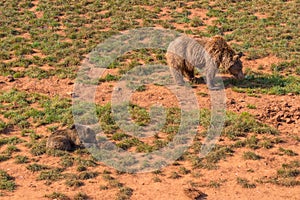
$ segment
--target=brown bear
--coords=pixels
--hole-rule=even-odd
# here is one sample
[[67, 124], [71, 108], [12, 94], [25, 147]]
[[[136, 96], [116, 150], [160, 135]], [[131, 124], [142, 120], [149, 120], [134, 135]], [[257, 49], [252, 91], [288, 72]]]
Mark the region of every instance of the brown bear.
[[55, 149], [69, 151], [73, 150], [77, 148], [90, 147], [97, 143], [96, 136], [95, 132], [87, 126], [78, 124], [74, 124], [70, 129], [58, 130], [52, 133], [49, 137], [46, 144], [46, 147], [50, 149]]
[[242, 63], [240, 59], [243, 54], [242, 53], [236, 54], [234, 50], [228, 45], [223, 37], [219, 36], [215, 36], [211, 38], [204, 38], [196, 39], [186, 36], [181, 36], [171, 42], [167, 50], [166, 56], [168, 65], [170, 67], [171, 71], [176, 83], [180, 85], [184, 84], [183, 77], [184, 76], [190, 80], [188, 81], [195, 81], [194, 72], [195, 67], [205, 74], [206, 81], [208, 85], [209, 89], [220, 89], [215, 86], [214, 80], [217, 72], [219, 68], [222, 68], [229, 72], [237, 78], [239, 79], [243, 79], [244, 75], [242, 71]]

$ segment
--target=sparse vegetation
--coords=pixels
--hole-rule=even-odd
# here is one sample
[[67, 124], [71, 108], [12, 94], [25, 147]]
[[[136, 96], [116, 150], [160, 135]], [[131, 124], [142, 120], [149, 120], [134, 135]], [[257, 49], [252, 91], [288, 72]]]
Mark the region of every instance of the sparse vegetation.
[[286, 155], [291, 156], [297, 156], [298, 154], [292, 150], [288, 149], [286, 149], [281, 147], [280, 146], [279, 151]]
[[64, 167], [69, 167], [73, 166], [74, 162], [74, 158], [67, 156], [63, 156], [65, 157], [62, 157], [60, 164]]
[[170, 176], [170, 178], [175, 179], [177, 179], [181, 177], [177, 172], [172, 172]]
[[277, 170], [277, 175], [270, 177], [266, 178], [266, 177], [259, 179], [258, 182], [263, 183], [270, 183], [275, 184], [280, 186], [291, 187], [300, 185], [300, 181], [296, 178], [300, 175], [300, 161], [298, 160], [297, 160], [290, 161], [292, 162], [282, 164], [282, 166], [281, 168]]
[[74, 197], [74, 200], [88, 200], [89, 198], [90, 197], [86, 194], [82, 192], [77, 193]]
[[133, 193], [133, 189], [132, 189], [128, 187], [121, 187], [119, 190], [119, 192], [117, 194], [116, 200], [126, 200], [131, 198], [129, 197], [131, 197]]
[[223, 132], [229, 137], [229, 138], [234, 139], [237, 137], [246, 137], [249, 132], [253, 132], [259, 134], [277, 134], [278, 132], [277, 130], [269, 126], [258, 121], [252, 116], [248, 113], [244, 112], [239, 115], [230, 112], [227, 114], [227, 118], [225, 122], [225, 127]]
[[0, 170], [0, 189], [3, 190], [13, 191], [16, 187], [16, 185], [14, 181], [14, 178], [7, 173], [6, 171]]
[[[200, 125], [191, 147], [171, 166], [153, 171], [153, 178], [146, 184], [156, 184], [163, 188], [170, 181], [189, 181], [192, 187], [200, 187], [221, 188], [224, 192], [229, 183], [224, 180], [211, 180], [210, 174], [224, 166], [222, 174], [226, 179], [227, 163], [234, 161], [253, 163], [265, 162], [260, 172], [253, 166], [241, 170], [252, 176], [255, 183], [245, 178], [237, 177], [236, 183], [243, 188], [258, 188], [264, 192], [262, 184], [275, 184], [285, 192], [287, 186], [291, 196], [295, 195], [299, 185], [300, 168], [297, 145], [300, 140], [294, 129], [299, 121], [297, 116], [290, 120], [284, 120], [290, 116], [284, 114], [277, 122], [276, 117], [270, 121], [259, 118], [255, 114], [264, 112], [264, 103], [274, 102], [274, 108], [279, 100], [295, 102], [300, 94], [300, 57], [298, 1], [293, 0], [261, 1], [206, 1], [176, 1], [172, 0], [160, 1], [88, 1], [11, 0], [0, 3], [0, 142], [0, 197], [6, 199], [20, 197], [20, 191], [42, 192], [45, 198], [62, 200], [71, 199], [80, 200], [93, 198], [89, 191], [81, 192], [77, 190], [88, 184], [96, 184], [100, 178], [105, 182], [98, 185], [99, 190], [93, 191], [96, 195], [113, 191], [117, 200], [130, 199], [136, 191], [137, 195], [142, 184], [130, 189], [125, 181], [140, 174], [125, 174], [106, 167], [89, 153], [89, 149], [81, 148], [69, 152], [45, 148], [48, 135], [62, 128], [70, 128], [74, 123], [73, 114], [82, 114], [90, 106], [95, 106], [98, 119], [93, 121], [90, 115], [82, 117], [82, 125], [88, 122], [99, 123], [104, 133], [97, 135], [99, 141], [105, 138], [125, 151], [151, 157], [152, 153], [168, 146], [182, 127], [181, 111], [180, 107], [170, 107], [169, 100], [160, 89], [153, 91], [146, 83], [141, 82], [133, 87], [138, 98], [134, 97], [128, 107], [131, 123], [145, 129], [152, 123], [150, 108], [142, 106], [145, 101], [166, 105], [165, 112], [166, 116], [165, 123], [151, 137], [141, 138], [120, 128], [112, 113], [109, 94], [114, 90], [115, 83], [137, 66], [148, 65], [166, 65], [165, 49], [145, 48], [132, 50], [120, 55], [106, 66], [107, 70], [104, 76], [95, 78], [91, 83], [97, 85], [100, 93], [94, 96], [96, 104], [84, 103], [77, 108], [72, 108], [72, 101], [80, 97], [79, 91], [71, 92], [81, 63], [96, 46], [109, 38], [122, 32], [143, 27], [161, 27], [198, 37], [211, 37], [215, 35], [222, 35], [235, 51], [244, 53], [243, 61], [246, 78], [241, 80], [225, 77], [224, 82], [227, 96], [236, 100], [227, 105], [225, 124], [220, 136], [214, 148], [204, 157], [199, 157], [211, 119], [209, 108], [209, 100], [215, 91], [207, 91], [203, 79], [192, 87], [199, 101]], [[23, 181], [18, 180], [22, 172], [31, 174], [28, 178], [31, 184], [22, 185]], [[44, 184], [48, 191], [27, 189], [35, 185], [34, 181]], [[66, 188], [70, 187], [67, 193], [51, 189], [53, 182]], [[204, 184], [196, 183], [199, 179], [208, 180]], [[164, 98], [156, 99], [155, 92]], [[269, 198], [275, 198], [276, 193], [272, 193]], [[148, 41], [141, 35], [139, 40]], [[141, 169], [149, 164], [142, 163]], [[154, 86], [163, 86], [155, 82]], [[24, 189], [18, 190], [18, 184]], [[154, 42], [161, 43], [159, 38]], [[293, 114], [299, 111], [296, 107]], [[231, 168], [236, 169], [234, 163]]]
[[262, 158], [262, 157], [258, 155], [253, 152], [249, 151], [245, 152], [244, 151], [243, 157], [244, 159], [249, 160], [258, 160]]
[[203, 184], [198, 185], [201, 187], [219, 188], [221, 188], [219, 187], [223, 184], [221, 183], [225, 181], [222, 180], [216, 181], [211, 180], [209, 183]]
[[45, 165], [41, 165], [36, 163], [32, 164], [31, 164], [26, 167], [27, 169], [33, 172], [35, 172], [49, 169], [49, 167]]
[[5, 154], [0, 154], [0, 162], [2, 162], [10, 159], [11, 157], [11, 155]]
[[79, 180], [75, 180], [71, 179], [72, 180], [68, 180], [64, 183], [68, 186], [71, 187], [76, 187], [76, 188], [84, 185], [84, 182], [83, 182]]
[[19, 155], [15, 157], [15, 162], [18, 164], [28, 163], [29, 162], [29, 158], [26, 156]]
[[241, 93], [247, 93], [248, 95], [261, 94], [261, 93], [266, 94], [281, 95], [285, 95], [289, 93], [299, 95], [299, 85], [296, 83], [299, 82], [299, 77], [290, 75], [286, 77], [282, 75], [274, 74], [270, 75], [262, 74], [253, 74], [255, 73], [246, 76], [248, 77], [242, 81], [232, 80], [234, 79], [227, 81], [229, 82], [225, 82], [225, 84], [231, 84], [235, 86], [232, 89], [233, 91]]
[[97, 177], [99, 173], [97, 172], [81, 172], [78, 176], [79, 179], [82, 180], [91, 179]]
[[61, 180], [64, 177], [62, 173], [63, 170], [59, 168], [54, 168], [56, 169], [52, 169], [47, 171], [41, 171], [40, 176], [39, 174], [38, 180], [55, 181]]
[[256, 188], [256, 185], [254, 183], [250, 183], [250, 181], [244, 178], [238, 177], [237, 179], [237, 183], [243, 187], [244, 188]]
[[247, 108], [252, 109], [256, 109], [256, 106], [251, 104], [249, 104], [248, 103]]
[[155, 178], [154, 176], [152, 180], [155, 182], [161, 182], [161, 179], [159, 177], [155, 176]]
[[64, 194], [59, 192], [53, 192], [53, 193], [45, 195], [46, 198], [52, 199], [55, 200], [53, 199], [62, 200], [70, 200], [70, 198]]

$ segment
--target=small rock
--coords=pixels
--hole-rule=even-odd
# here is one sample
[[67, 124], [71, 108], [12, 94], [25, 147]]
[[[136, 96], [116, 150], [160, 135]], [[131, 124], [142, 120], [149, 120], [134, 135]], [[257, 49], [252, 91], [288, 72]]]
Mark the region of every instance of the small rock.
[[116, 91], [121, 91], [123, 89], [119, 87], [114, 87], [113, 90]]
[[278, 123], [277, 122], [276, 127], [278, 130], [279, 126], [282, 126], [282, 123]]
[[276, 111], [280, 111], [282, 109], [280, 107], [276, 106], [275, 106], [273, 110], [275, 112]]
[[33, 187], [36, 188], [37, 186], [32, 183], [31, 184], [30, 182], [29, 187]]
[[268, 114], [272, 113], [274, 111], [272, 109], [268, 109], [266, 110]]
[[277, 122], [286, 122], [286, 119], [282, 118], [276, 118]]
[[273, 117], [276, 118], [277, 121], [281, 121], [282, 117], [284, 116], [284, 112], [280, 111], [282, 112], [279, 112]]
[[236, 104], [236, 101], [233, 99], [231, 99], [230, 102], [230, 104]]
[[199, 200], [204, 199], [208, 196], [206, 194], [197, 189], [193, 188], [185, 188], [184, 191], [185, 195], [191, 199], [194, 200]]
[[285, 102], [284, 105], [284, 107], [291, 108], [289, 107], [293, 107], [287, 102]]
[[287, 118], [286, 121], [287, 124], [291, 124], [295, 122], [296, 121], [290, 118]]
[[14, 77], [12, 75], [8, 75], [7, 78], [7, 82], [11, 82], [15, 81]]
[[79, 97], [75, 95], [77, 94], [74, 92], [67, 92], [67, 96], [68, 95], [74, 98], [75, 97]]

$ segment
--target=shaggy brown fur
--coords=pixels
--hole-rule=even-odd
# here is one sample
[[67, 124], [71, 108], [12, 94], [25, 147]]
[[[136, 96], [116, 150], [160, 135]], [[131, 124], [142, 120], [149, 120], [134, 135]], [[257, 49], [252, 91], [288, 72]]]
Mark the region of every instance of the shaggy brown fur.
[[50, 149], [54, 149], [70, 151], [76, 148], [81, 148], [84, 146], [96, 143], [96, 141], [95, 132], [91, 129], [85, 126], [81, 125], [74, 125], [70, 128], [72, 129], [59, 130], [51, 134], [48, 139], [46, 145], [46, 147]]
[[242, 71], [242, 62], [239, 60], [243, 53], [236, 54], [234, 50], [227, 44], [223, 37], [219, 36], [216, 36], [210, 39], [204, 38], [198, 39], [196, 40], [192, 38], [185, 36], [181, 36], [175, 40], [169, 45], [166, 56], [168, 64], [175, 79], [178, 84], [183, 84], [183, 79], [182, 75], [186, 77], [191, 81], [194, 81], [194, 71], [195, 67], [204, 73], [209, 88], [212, 89], [216, 88], [214, 85], [214, 79], [216, 74], [219, 67], [223, 68], [239, 79], [245, 78]]

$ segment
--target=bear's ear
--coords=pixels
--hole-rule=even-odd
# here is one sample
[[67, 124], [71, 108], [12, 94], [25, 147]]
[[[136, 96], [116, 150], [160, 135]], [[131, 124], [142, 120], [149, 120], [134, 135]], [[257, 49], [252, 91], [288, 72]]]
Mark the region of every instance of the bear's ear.
[[226, 43], [225, 39], [221, 36], [220, 35], [216, 35], [212, 37], [211, 40], [211, 41], [215, 42], [219, 41], [218, 42]]
[[245, 55], [241, 52], [239, 52], [239, 53], [233, 56], [233, 60], [237, 60], [243, 56]]
[[235, 61], [239, 59], [240, 58], [239, 55], [234, 55], [233, 57], [233, 61]]
[[243, 52], [240, 52], [237, 54], [239, 57], [240, 59], [243, 55], [244, 56]]

